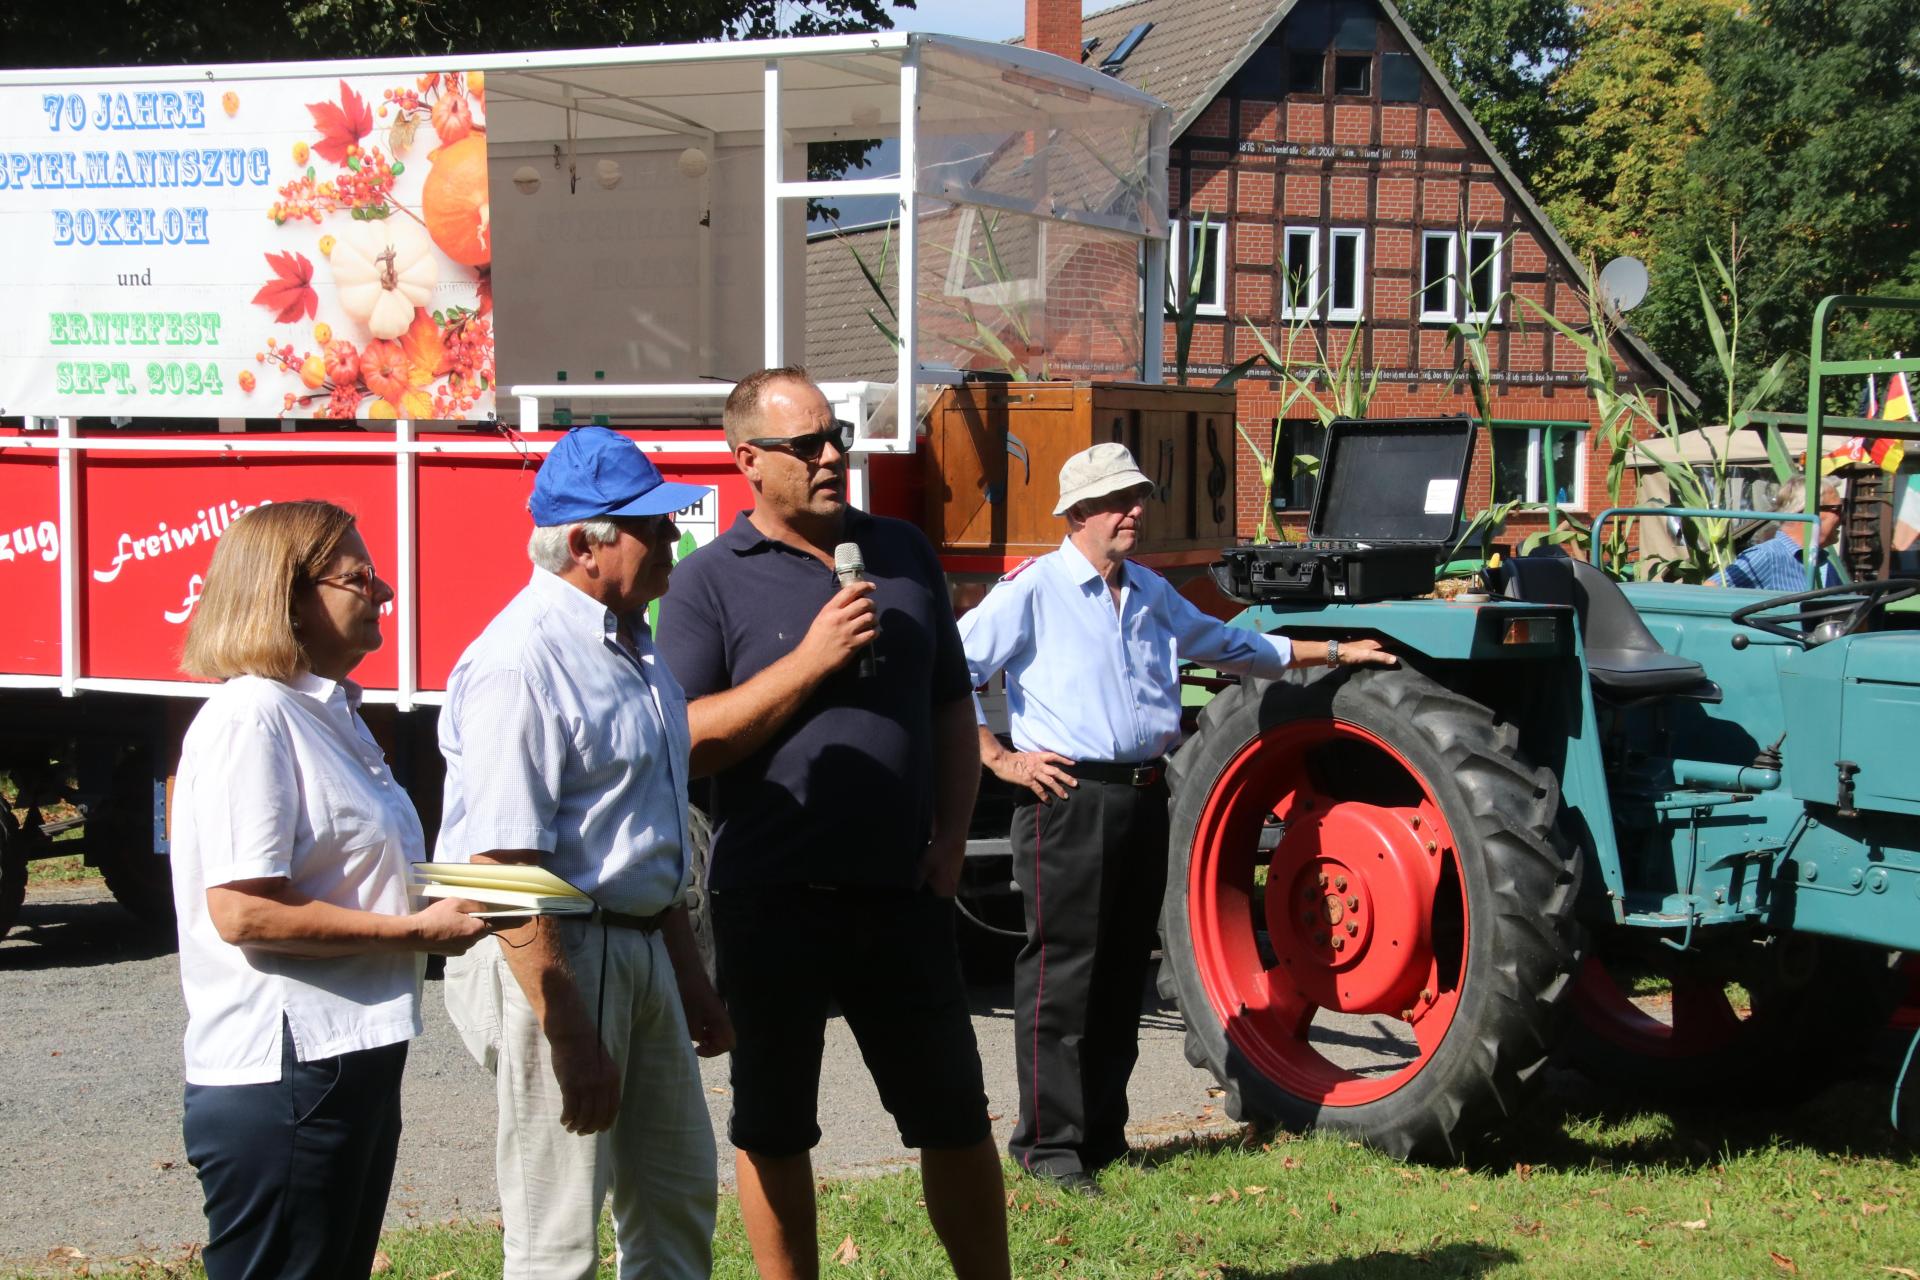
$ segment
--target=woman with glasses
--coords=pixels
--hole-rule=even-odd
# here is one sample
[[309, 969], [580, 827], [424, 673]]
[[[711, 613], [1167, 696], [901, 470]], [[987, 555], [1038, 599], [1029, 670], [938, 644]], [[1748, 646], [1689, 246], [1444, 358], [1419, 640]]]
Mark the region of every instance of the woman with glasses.
[[371, 1267], [397, 1153], [401, 1075], [409, 1039], [421, 1032], [419, 988], [425, 953], [459, 954], [488, 931], [448, 899], [410, 911], [406, 864], [425, 856], [419, 818], [358, 713], [360, 690], [347, 676], [381, 642], [380, 609], [394, 593], [377, 574], [351, 514], [327, 502], [264, 504], [233, 522], [216, 547], [186, 644], [183, 670], [219, 681], [186, 734], [173, 802], [172, 866], [188, 1024], [185, 1039], [185, 1143], [203, 1186], [209, 1236], [203, 1259], [209, 1278], [366, 1276]]

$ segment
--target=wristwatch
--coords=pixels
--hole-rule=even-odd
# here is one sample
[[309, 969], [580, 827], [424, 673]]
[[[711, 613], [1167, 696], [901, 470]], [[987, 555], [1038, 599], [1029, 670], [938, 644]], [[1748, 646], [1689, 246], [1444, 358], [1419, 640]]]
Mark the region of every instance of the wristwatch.
[[1325, 662], [1330, 666], [1339, 666], [1340, 643], [1338, 639], [1331, 639], [1326, 642]]

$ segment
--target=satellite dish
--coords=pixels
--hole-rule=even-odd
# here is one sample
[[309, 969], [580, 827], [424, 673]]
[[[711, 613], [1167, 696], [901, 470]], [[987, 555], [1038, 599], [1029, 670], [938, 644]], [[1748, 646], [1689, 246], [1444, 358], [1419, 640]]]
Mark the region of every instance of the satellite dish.
[[1644, 300], [1648, 291], [1649, 279], [1646, 267], [1639, 259], [1629, 256], [1613, 258], [1601, 271], [1599, 277], [1601, 292], [1613, 309], [1620, 313], [1628, 312]]

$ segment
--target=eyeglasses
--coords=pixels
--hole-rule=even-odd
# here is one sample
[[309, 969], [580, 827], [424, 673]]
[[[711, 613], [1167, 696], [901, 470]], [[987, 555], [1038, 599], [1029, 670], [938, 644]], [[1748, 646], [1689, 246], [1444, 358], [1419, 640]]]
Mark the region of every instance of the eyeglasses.
[[375, 566], [368, 564], [359, 568], [341, 573], [322, 576], [312, 579], [316, 583], [331, 583], [345, 586], [369, 598], [375, 594], [375, 584], [379, 581]]
[[848, 449], [853, 428], [851, 423], [836, 419], [832, 426], [821, 431], [787, 437], [748, 438], [744, 443], [760, 449], [784, 451], [804, 462], [812, 462], [819, 458], [827, 444], [831, 443], [839, 453], [845, 454]]

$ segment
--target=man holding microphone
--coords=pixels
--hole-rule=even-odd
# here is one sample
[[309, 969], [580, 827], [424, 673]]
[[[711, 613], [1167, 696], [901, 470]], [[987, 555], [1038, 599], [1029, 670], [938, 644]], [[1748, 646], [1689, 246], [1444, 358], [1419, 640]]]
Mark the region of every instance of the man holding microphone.
[[1104, 442], [1074, 455], [1061, 467], [1056, 514], [1066, 518], [1067, 534], [1058, 550], [1030, 560], [1008, 573], [959, 624], [973, 686], [1005, 670], [1013, 751], [979, 724], [981, 760], [998, 778], [1033, 792], [1014, 812], [1010, 834], [1015, 876], [1025, 902], [1027, 937], [1015, 969], [1015, 1043], [1021, 1113], [1008, 1152], [1026, 1171], [1087, 1194], [1098, 1194], [1092, 1172], [1126, 1154], [1127, 1083], [1137, 1056], [1138, 1015], [1165, 882], [1169, 830], [1164, 757], [1179, 742], [1181, 703], [1176, 663], [1182, 659], [1237, 673], [1272, 678], [1291, 665], [1395, 665], [1377, 641], [1297, 641], [1229, 626], [1199, 611], [1158, 574], [1126, 559], [1136, 549], [1138, 521], [1154, 487], [1124, 445]]
[[955, 948], [952, 903], [980, 772], [966, 670], [939, 561], [921, 533], [903, 522], [868, 516], [846, 503], [847, 427], [800, 368], [773, 368], [747, 376], [731, 392], [722, 415], [735, 462], [753, 488], [754, 508], [680, 565], [660, 618], [660, 646], [688, 696], [693, 775], [712, 775], [715, 829], [708, 885], [719, 986], [735, 1027], [731, 1129], [742, 1215], [760, 1275], [773, 1278], [817, 1276], [819, 1259], [810, 1150], [818, 1141], [817, 1090], [830, 1002], [842, 1011], [905, 1145], [921, 1149], [927, 1213], [960, 1280], [1008, 1275], [1003, 1179], [988, 1120], [981, 1067]]

